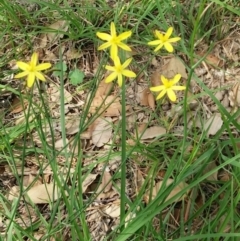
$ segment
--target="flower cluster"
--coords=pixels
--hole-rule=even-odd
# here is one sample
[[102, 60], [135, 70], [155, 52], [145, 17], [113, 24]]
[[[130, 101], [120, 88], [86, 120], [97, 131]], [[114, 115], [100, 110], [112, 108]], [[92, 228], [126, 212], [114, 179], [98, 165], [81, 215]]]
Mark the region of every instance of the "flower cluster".
[[118, 54], [118, 47], [126, 51], [131, 51], [131, 48], [126, 44], [122, 42], [124, 40], [130, 37], [132, 33], [131, 31], [124, 32], [118, 35], [117, 36], [115, 25], [112, 21], [110, 28], [110, 34], [105, 33], [97, 32], [97, 36], [101, 39], [107, 41], [107, 42], [99, 46], [98, 50], [102, 50], [107, 48], [110, 47], [110, 56], [114, 64], [114, 66], [105, 65], [105, 69], [106, 69], [113, 72], [106, 78], [105, 82], [107, 83], [111, 82], [117, 78], [118, 85], [121, 87], [123, 82], [123, 76], [131, 78], [135, 78], [136, 74], [132, 71], [125, 69], [128, 67], [132, 60], [132, 58], [127, 59], [122, 65]]
[[[113, 61], [114, 65], [112, 66], [106, 65], [105, 68], [106, 69], [113, 72], [106, 78], [105, 82], [107, 83], [111, 82], [117, 78], [118, 84], [121, 88], [123, 80], [123, 76], [133, 78], [137, 77], [135, 73], [127, 69], [133, 58], [127, 59], [122, 65], [118, 53], [118, 47], [126, 51], [131, 51], [131, 48], [126, 44], [122, 42], [124, 40], [128, 38], [132, 35], [131, 31], [124, 32], [118, 35], [117, 34], [115, 26], [112, 21], [110, 28], [110, 34], [105, 33], [97, 32], [97, 36], [102, 40], [107, 42], [98, 47], [98, 50], [102, 50], [110, 47], [110, 56]], [[176, 86], [176, 82], [177, 84], [181, 78], [181, 74], [176, 74], [172, 79], [168, 79], [162, 75], [161, 78], [162, 85], [151, 87], [150, 90], [154, 92], [160, 92], [157, 97], [157, 100], [161, 98], [166, 94], [167, 94], [169, 98], [172, 102], [176, 102], [176, 95], [174, 91], [179, 90], [184, 90], [187, 88], [184, 86]], [[158, 46], [154, 50], [155, 53], [163, 47], [169, 52], [173, 52], [173, 48], [172, 43], [179, 41], [182, 38], [178, 37], [169, 38], [172, 34], [174, 28], [170, 27], [165, 34], [164, 34], [157, 30], [155, 32], [155, 37], [158, 39], [148, 42], [148, 45], [153, 46]]]
[[46, 63], [38, 64], [38, 54], [34, 52], [29, 63], [26, 63], [21, 61], [17, 61], [17, 65], [19, 69], [23, 70], [24, 71], [20, 73], [16, 75], [15, 74], [15, 78], [21, 78], [27, 76], [27, 85], [29, 88], [33, 86], [34, 83], [36, 78], [42, 81], [44, 81], [46, 80], [44, 76], [41, 72], [43, 70], [49, 69], [51, 66], [51, 64], [50, 63]]
[[[119, 56], [119, 48], [126, 51], [131, 51], [131, 48], [126, 44], [122, 41], [130, 37], [132, 35], [132, 31], [128, 31], [121, 33], [118, 35], [114, 24], [112, 21], [110, 28], [110, 34], [106, 33], [97, 32], [97, 36], [102, 40], [107, 41], [99, 46], [97, 50], [103, 50], [110, 47], [110, 56], [113, 62], [113, 66], [107, 65], [106, 64], [105, 69], [112, 72], [106, 79], [105, 82], [108, 83], [113, 81], [117, 79], [118, 84], [121, 88], [123, 81], [123, 76], [131, 78], [135, 78], [136, 74], [132, 71], [126, 68], [131, 64], [132, 58], [127, 59], [125, 62], [121, 63], [121, 60]], [[29, 63], [27, 63], [20, 61], [17, 62], [17, 66], [23, 71], [15, 76], [15, 78], [21, 78], [27, 76], [27, 85], [29, 88], [33, 86], [36, 78], [42, 81], [45, 81], [45, 78], [41, 71], [51, 68], [51, 63], [46, 63], [38, 64], [38, 54], [34, 52]], [[172, 79], [168, 79], [162, 75], [161, 78], [162, 85], [151, 87], [150, 90], [154, 92], [160, 92], [157, 96], [156, 100], [162, 98], [166, 93], [171, 101], [176, 101], [176, 95], [174, 91], [179, 90], [184, 90], [187, 88], [184, 86], [176, 86], [176, 82], [177, 84], [181, 78], [181, 74], [176, 74]], [[182, 38], [178, 37], [169, 38], [171, 37], [174, 28], [170, 27], [165, 34], [162, 33], [157, 30], [155, 32], [155, 37], [158, 39], [148, 42], [148, 45], [153, 46], [158, 46], [154, 49], [154, 53], [164, 47], [169, 53], [173, 52], [173, 48], [172, 43], [179, 41]]]

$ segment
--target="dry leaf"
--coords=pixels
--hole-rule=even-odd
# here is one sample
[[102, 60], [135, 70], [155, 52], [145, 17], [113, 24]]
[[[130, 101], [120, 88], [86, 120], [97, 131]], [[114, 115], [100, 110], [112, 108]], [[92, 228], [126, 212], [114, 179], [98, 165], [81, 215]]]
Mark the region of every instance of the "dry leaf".
[[[213, 65], [215, 67], [222, 67], [224, 63], [224, 61], [219, 58], [215, 55], [211, 53], [209, 53], [205, 58], [205, 59], [207, 63], [208, 64]], [[201, 52], [203, 53], [196, 53], [201, 57], [202, 57], [207, 53]]]
[[210, 135], [214, 135], [218, 132], [217, 131], [221, 129], [223, 122], [223, 120], [222, 120], [220, 115], [218, 114], [214, 114], [216, 115], [213, 115], [208, 119], [203, 128], [204, 128], [205, 131], [207, 131], [207, 136], [209, 137]]
[[150, 88], [145, 88], [142, 92], [141, 94], [140, 92], [140, 104], [144, 106], [148, 106], [152, 109], [154, 110], [155, 108], [155, 101], [153, 93], [148, 89]]
[[149, 92], [148, 95], [148, 104], [152, 110], [155, 110], [155, 100], [154, 96], [152, 92]]
[[14, 98], [14, 99], [11, 106], [11, 110], [10, 114], [15, 114], [19, 113], [25, 109], [26, 109], [26, 108], [28, 105], [28, 101], [24, 100], [22, 104], [22, 101], [18, 98]]
[[63, 33], [61, 32], [64, 32], [68, 30], [69, 24], [68, 26], [68, 21], [64, 20], [60, 20], [54, 23], [47, 27], [52, 30], [52, 31], [46, 34], [41, 34], [40, 37], [41, 40], [39, 45], [40, 45], [41, 48], [45, 48], [48, 42], [50, 42], [52, 44], [58, 39], [56, 38], [61, 38], [63, 37]]
[[89, 186], [93, 183], [98, 175], [99, 174], [92, 174], [90, 172], [84, 180], [82, 184], [82, 192], [85, 193], [85, 192]]
[[74, 48], [69, 48], [69, 49], [66, 53], [65, 55], [68, 60], [77, 59], [83, 56], [83, 53], [78, 50]]
[[166, 134], [166, 129], [162, 127], [158, 126], [152, 126], [154, 127], [147, 128], [141, 137], [142, 140], [155, 138], [156, 137], [161, 135]]
[[160, 75], [159, 71], [155, 71], [151, 76], [151, 82], [152, 86], [155, 86], [162, 85], [161, 78], [160, 80]]
[[148, 106], [148, 97], [149, 89], [147, 88], [143, 90], [141, 94], [140, 104], [144, 106]]
[[139, 170], [138, 168], [136, 173], [134, 173], [134, 182], [136, 189], [136, 193], [138, 194], [142, 187], [142, 184], [143, 186], [145, 180], [144, 179], [142, 173], [140, 169]]
[[110, 172], [105, 170], [102, 174], [102, 181], [98, 188], [97, 193], [103, 192], [104, 193], [109, 192], [112, 188], [112, 177], [110, 173]]
[[[64, 146], [64, 143], [62, 138], [58, 140], [55, 142], [55, 147], [57, 150], [61, 150]], [[69, 142], [67, 138], [66, 139], [66, 144], [70, 143]]]
[[[60, 95], [60, 86], [55, 83], [54, 84], [50, 83], [50, 87], [47, 90], [47, 92], [50, 98], [51, 102], [58, 103], [59, 105]], [[71, 102], [72, 100], [72, 96], [65, 88], [64, 91], [64, 102], [65, 104]]]
[[[205, 169], [204, 168], [203, 174], [205, 174], [211, 171], [217, 167], [216, 163], [217, 162], [213, 161], [209, 163]], [[206, 180], [213, 181], [217, 181], [218, 179], [218, 171], [216, 171], [205, 179], [208, 179]]]
[[118, 202], [116, 202], [102, 208], [102, 211], [106, 214], [113, 218], [116, 218], [120, 216], [120, 201]]
[[113, 84], [112, 82], [110, 83], [106, 83], [105, 80], [102, 80], [99, 85], [97, 90], [96, 93], [95, 97], [104, 96], [105, 96], [110, 93], [110, 91], [112, 88]]
[[177, 74], [180, 74], [183, 78], [187, 79], [188, 77], [186, 71], [185, 65], [184, 65], [182, 60], [178, 57], [174, 57], [176, 56], [172, 57], [168, 63], [164, 65], [161, 71], [161, 74], [166, 77], [169, 78], [171, 78]]
[[92, 136], [92, 140], [93, 144], [97, 146], [97, 147], [101, 147], [109, 141], [112, 135], [112, 119], [109, 117], [105, 117], [107, 118], [100, 118], [96, 119], [95, 123], [95, 127], [93, 129]]
[[[51, 202], [56, 200], [60, 198], [61, 196], [59, 189], [55, 184], [51, 183], [49, 184], [42, 184], [34, 187], [27, 191], [26, 195], [31, 201], [32, 202], [36, 204], [43, 204]], [[66, 194], [67, 196], [67, 193]]]
[[[180, 192], [189, 185], [184, 182], [180, 182], [179, 184], [174, 187], [167, 197], [165, 201], [165, 202], [172, 198]], [[164, 182], [165, 181], [159, 181], [161, 182], [157, 182], [153, 188], [152, 193], [152, 199], [154, 199], [158, 194]], [[184, 199], [186, 195], [187, 194], [185, 194], [180, 197], [179, 197], [172, 201], [173, 202], [178, 202]], [[167, 187], [173, 183], [174, 181], [174, 180], [169, 178], [165, 183], [166, 187]], [[150, 192], [148, 190], [147, 195], [146, 193], [144, 197], [145, 199], [146, 203], [148, 203], [149, 199]]]
[[76, 116], [70, 118], [66, 118], [66, 125], [65, 123], [66, 129], [66, 134], [71, 135], [72, 135], [76, 134], [79, 130], [80, 117]]
[[[94, 97], [93, 101], [92, 101], [90, 109], [90, 113], [95, 113], [97, 110], [99, 114], [103, 112], [103, 116], [109, 116], [113, 117], [116, 116], [120, 116], [121, 110], [120, 98], [116, 98], [115, 96], [111, 95], [109, 96], [104, 96]], [[103, 103], [104, 101], [104, 105]]]

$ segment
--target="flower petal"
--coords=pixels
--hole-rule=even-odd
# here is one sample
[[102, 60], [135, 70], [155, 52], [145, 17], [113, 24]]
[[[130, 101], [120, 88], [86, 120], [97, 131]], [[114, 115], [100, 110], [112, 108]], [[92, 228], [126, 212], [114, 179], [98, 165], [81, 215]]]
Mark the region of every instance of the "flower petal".
[[161, 74], [161, 78], [160, 76], [162, 82], [165, 87], [168, 87], [169, 85], [169, 80], [162, 75]]
[[171, 35], [173, 31], [173, 27], [169, 27], [164, 37], [166, 41], [167, 40], [168, 40]]
[[133, 71], [127, 70], [123, 70], [122, 72], [122, 76], [123, 75], [130, 78], [135, 78], [136, 76], [136, 75]]
[[111, 22], [110, 30], [112, 38], [113, 37], [117, 36], [116, 35], [116, 30], [114, 22]]
[[171, 89], [170, 88], [167, 90], [167, 94], [169, 98], [172, 102], [175, 102], [176, 100], [176, 96], [175, 92]]
[[31, 57], [30, 65], [33, 67], [35, 67], [37, 65], [38, 61], [38, 53], [34, 52], [32, 56]]
[[113, 66], [106, 65], [105, 68], [106, 69], [110, 71], [116, 71], [115, 67]]
[[18, 62], [16, 63], [18, 67], [19, 68], [21, 68], [19, 69], [26, 71], [24, 70], [29, 70], [30, 69], [30, 65], [26, 63], [20, 61], [16, 61]]
[[46, 81], [46, 80], [43, 74], [39, 72], [35, 72], [35, 76], [40, 80], [42, 81]]
[[157, 97], [156, 100], [160, 99], [161, 98], [166, 94], [167, 90], [165, 89], [163, 89]]
[[114, 72], [112, 73], [105, 79], [105, 83], [109, 83], [113, 81], [113, 80], [117, 78], [117, 74], [118, 73]]
[[172, 85], [174, 85], [179, 82], [179, 81], [181, 78], [181, 74], [176, 74], [173, 79], [172, 81]]
[[172, 42], [176, 42], [182, 39], [179, 37], [174, 37], [176, 38], [172, 38], [168, 39], [169, 44], [170, 43]]
[[162, 48], [164, 44], [162, 42], [160, 45], [159, 43], [159, 47], [158, 45], [154, 50], [154, 52], [156, 52]]
[[124, 32], [120, 34], [118, 34], [120, 35], [116, 38], [120, 41], [124, 40], [128, 38], [132, 35], [132, 31], [127, 31], [125, 32]]
[[130, 47], [127, 45], [121, 42], [117, 44], [118, 46], [119, 47], [125, 50], [126, 51], [132, 51]]
[[127, 59], [122, 65], [123, 70], [124, 69], [127, 68], [130, 63], [131, 63], [132, 59], [133, 58], [131, 58]]
[[164, 40], [164, 36], [163, 35], [160, 31], [156, 30], [155, 33], [156, 37], [160, 40], [163, 41]]
[[118, 49], [116, 44], [111, 44], [110, 55], [111, 58], [113, 59], [118, 56]]
[[96, 34], [98, 38], [99, 38], [106, 41], [110, 41], [112, 38], [112, 36], [106, 33], [97, 32]]
[[173, 50], [173, 46], [168, 42], [166, 42], [165, 41], [164, 46], [167, 51], [171, 53], [172, 51], [173, 53], [174, 48]]
[[150, 91], [157, 92], [161, 91], [167, 88], [163, 85], [161, 85], [159, 86], [152, 87], [151, 86]]
[[107, 42], [103, 44], [98, 47], [98, 50], [102, 50], [107, 48], [111, 46], [111, 43], [109, 42]]
[[122, 85], [123, 80], [122, 75], [123, 74], [118, 74], [118, 84], [120, 88]]
[[33, 85], [35, 80], [35, 74], [33, 72], [29, 72], [29, 74], [27, 78], [27, 85], [30, 89]]
[[151, 41], [146, 44], [150, 45], [157, 45], [162, 44], [162, 41], [160, 40], [153, 40], [155, 41]]
[[170, 89], [175, 90], [185, 90], [186, 88], [186, 86], [172, 86], [172, 88]]
[[22, 72], [14, 76], [14, 78], [20, 78], [24, 77], [29, 74], [29, 71], [26, 71]]
[[37, 65], [34, 70], [39, 71], [48, 69], [52, 66], [51, 65], [50, 63], [44, 63]]
[[120, 65], [121, 67], [121, 63], [119, 57], [116, 55], [113, 59], [114, 63], [114, 67], [115, 69], [119, 67]]

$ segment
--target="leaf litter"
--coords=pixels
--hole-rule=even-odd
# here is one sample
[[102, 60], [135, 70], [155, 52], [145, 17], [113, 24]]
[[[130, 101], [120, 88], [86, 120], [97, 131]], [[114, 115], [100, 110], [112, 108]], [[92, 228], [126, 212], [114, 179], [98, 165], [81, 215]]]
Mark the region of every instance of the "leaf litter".
[[[85, 130], [80, 133], [79, 124], [85, 105], [89, 100], [87, 91], [78, 92], [77, 88], [79, 83], [88, 81], [90, 77], [94, 76], [99, 63], [98, 58], [95, 53], [85, 54], [76, 50], [69, 41], [68, 45], [62, 46], [63, 57], [69, 70], [72, 62], [70, 61], [79, 59], [79, 70], [84, 76], [75, 76], [72, 85], [66, 84], [64, 88], [66, 127], [67, 139], [70, 147], [72, 138], [78, 136], [80, 140], [85, 142], [82, 150], [85, 154], [83, 161], [84, 170], [90, 170], [82, 182], [82, 192], [89, 198], [93, 192], [96, 196], [94, 201], [86, 210], [88, 223], [95, 241], [105, 236], [113, 226], [119, 224], [120, 207], [119, 184], [119, 179], [114, 179], [121, 164], [119, 157], [119, 149], [113, 151], [113, 157], [106, 151], [111, 145], [119, 144], [121, 136], [114, 138], [116, 126], [121, 122], [121, 101], [118, 90], [113, 85], [104, 83], [106, 76], [100, 81], [90, 106], [88, 119], [93, 115], [99, 116]], [[229, 67], [223, 74], [222, 67], [224, 62], [216, 52], [221, 51], [226, 55], [228, 59], [234, 61], [238, 60], [239, 43], [235, 40], [225, 40], [221, 46], [223, 50], [219, 50], [219, 46], [209, 54], [206, 55], [208, 48], [195, 54], [201, 57], [206, 56], [204, 63], [195, 68], [195, 75], [190, 83], [188, 105], [190, 110], [187, 114], [192, 122], [189, 128], [197, 128], [205, 130], [208, 138], [215, 136], [222, 127], [223, 121], [218, 107], [210, 96], [201, 94], [202, 88], [196, 78], [202, 82], [211, 90], [215, 91], [214, 96], [228, 112], [236, 112], [240, 102], [240, 97], [238, 81], [240, 69]], [[162, 121], [159, 122], [150, 118], [150, 113], [156, 110], [156, 103], [153, 95], [146, 84], [145, 78], [150, 77], [152, 86], [161, 85], [160, 74], [170, 78], [179, 72], [185, 82], [189, 77], [185, 67], [185, 60], [181, 57], [171, 56], [163, 59], [155, 58], [152, 64], [149, 76], [141, 76], [137, 82], [127, 84], [127, 111], [129, 142], [138, 136], [144, 145], [158, 142], [168, 133], [175, 134], [180, 132], [182, 135], [183, 120], [180, 114], [176, 110], [174, 104], [164, 101], [162, 107], [162, 111], [159, 115]], [[35, 156], [26, 157], [23, 173], [19, 170], [19, 175], [23, 175], [24, 184], [31, 187], [26, 193], [30, 202], [37, 204], [47, 204], [62, 198], [58, 190], [54, 187], [52, 170], [46, 168], [47, 162], [46, 157], [41, 156], [41, 165], [45, 165], [45, 172], [40, 171], [39, 159]], [[174, 226], [179, 227], [180, 213], [184, 212], [187, 222], [188, 212], [180, 203], [190, 204], [190, 197], [192, 190], [188, 190], [188, 180], [174, 185], [174, 178], [168, 178], [164, 182], [166, 165], [159, 169], [160, 177], [156, 179], [151, 191], [146, 189], [141, 200], [147, 205], [150, 199], [155, 199], [161, 189], [172, 187], [171, 191], [164, 201], [172, 200], [171, 204], [177, 204], [172, 213]], [[53, 125], [55, 146], [58, 151], [64, 148], [63, 141], [61, 137], [60, 116], [60, 85], [58, 76], [53, 76], [51, 81], [46, 87], [47, 104], [54, 121]], [[128, 176], [133, 178], [127, 178], [127, 192], [132, 201], [145, 184], [146, 176], [150, 175], [149, 169], [143, 167], [149, 160], [136, 156], [131, 160], [133, 164], [128, 164]], [[51, 58], [57, 63], [59, 48], [51, 50], [52, 46], [62, 39], [69, 24], [65, 21], [58, 21], [48, 26], [58, 32], [43, 34], [39, 37], [40, 41], [35, 46], [46, 50], [41, 59]], [[27, 99], [24, 99], [21, 105], [17, 102], [13, 107], [9, 115], [17, 120], [21, 119], [17, 114], [27, 109]], [[205, 180], [209, 182], [221, 180], [226, 181], [230, 180], [228, 171], [215, 172]], [[20, 194], [19, 186], [11, 185], [6, 195], [11, 202]], [[33, 144], [40, 148], [42, 147], [41, 139], [35, 130], [29, 133], [32, 138]], [[7, 164], [0, 175], [10, 179], [16, 175]], [[51, 144], [51, 128], [46, 125], [43, 132], [47, 142]], [[204, 168], [203, 174], [216, 169], [218, 162], [214, 161]], [[199, 210], [203, 205], [205, 196], [192, 201]], [[38, 92], [34, 89], [34, 103], [37, 108], [41, 106]], [[57, 163], [61, 168], [65, 161], [63, 156], [58, 156]], [[24, 213], [24, 218], [31, 220], [28, 213]], [[177, 98], [181, 101], [183, 94], [179, 93]], [[72, 172], [75, 168], [77, 163], [73, 162]], [[137, 214], [131, 212], [130, 219]], [[177, 194], [186, 189], [182, 196]], [[34, 114], [30, 122], [36, 120]], [[99, 162], [104, 163], [100, 168]], [[96, 223], [103, 223], [98, 227]], [[160, 214], [164, 217], [165, 211]], [[71, 148], [67, 148], [70, 153]]]

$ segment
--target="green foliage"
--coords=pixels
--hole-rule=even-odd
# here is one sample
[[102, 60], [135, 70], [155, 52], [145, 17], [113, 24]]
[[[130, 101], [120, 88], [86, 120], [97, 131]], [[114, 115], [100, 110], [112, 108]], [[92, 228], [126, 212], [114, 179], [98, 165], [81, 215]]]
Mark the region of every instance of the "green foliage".
[[53, 68], [54, 69], [53, 74], [55, 77], [60, 77], [62, 72], [64, 76], [65, 75], [67, 70], [67, 66], [65, 62], [58, 62], [58, 64], [57, 62]]
[[75, 70], [71, 70], [69, 73], [69, 75], [70, 83], [75, 86], [76, 86], [82, 83], [84, 78], [84, 73], [78, 69], [73, 69]]

